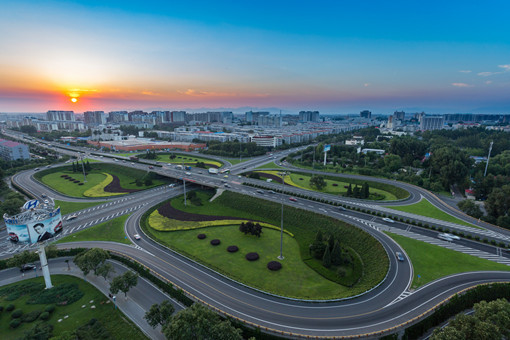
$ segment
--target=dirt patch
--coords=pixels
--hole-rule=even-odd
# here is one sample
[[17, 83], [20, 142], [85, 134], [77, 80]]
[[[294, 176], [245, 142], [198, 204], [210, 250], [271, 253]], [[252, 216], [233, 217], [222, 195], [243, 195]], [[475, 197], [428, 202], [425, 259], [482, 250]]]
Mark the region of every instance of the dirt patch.
[[222, 216], [202, 215], [184, 212], [185, 211], [178, 210], [171, 206], [170, 201], [161, 206], [157, 209], [159, 214], [165, 217], [181, 221], [202, 221], [225, 220], [242, 220], [238, 217]]
[[142, 190], [144, 189], [126, 189], [121, 187], [120, 183], [120, 179], [115, 175], [109, 174], [111, 175], [113, 179], [111, 183], [107, 185], [104, 189], [104, 192], [113, 193], [130, 193], [137, 192]]

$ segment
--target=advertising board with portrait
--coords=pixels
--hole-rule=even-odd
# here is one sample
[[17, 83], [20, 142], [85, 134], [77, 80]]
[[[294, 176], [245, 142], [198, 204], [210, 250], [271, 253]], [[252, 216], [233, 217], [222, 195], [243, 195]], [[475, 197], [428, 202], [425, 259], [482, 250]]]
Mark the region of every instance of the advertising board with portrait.
[[6, 226], [10, 241], [16, 243], [36, 243], [45, 241], [62, 232], [62, 220], [60, 208], [51, 211], [48, 215], [47, 218], [40, 220], [25, 221], [25, 224], [17, 224], [11, 222], [17, 222], [15, 218], [6, 219]]

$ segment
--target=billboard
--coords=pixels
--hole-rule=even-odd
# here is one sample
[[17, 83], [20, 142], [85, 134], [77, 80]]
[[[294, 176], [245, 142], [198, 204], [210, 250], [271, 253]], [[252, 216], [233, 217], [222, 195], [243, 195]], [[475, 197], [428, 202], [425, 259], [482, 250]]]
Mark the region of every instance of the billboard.
[[53, 237], [62, 231], [62, 219], [60, 209], [60, 207], [48, 213], [44, 219], [24, 219], [23, 224], [19, 223], [19, 219], [17, 217], [5, 219], [7, 231], [9, 236], [9, 240], [16, 243], [35, 243], [45, 241]]
[[324, 152], [326, 152], [330, 151], [331, 147], [331, 145], [325, 145], [324, 148]]

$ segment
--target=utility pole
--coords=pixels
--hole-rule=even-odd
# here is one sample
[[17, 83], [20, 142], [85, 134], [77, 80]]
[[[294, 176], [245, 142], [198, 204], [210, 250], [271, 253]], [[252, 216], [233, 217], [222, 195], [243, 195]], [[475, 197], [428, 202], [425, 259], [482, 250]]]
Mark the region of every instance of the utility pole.
[[278, 259], [282, 260], [284, 259], [283, 252], [283, 211], [284, 203], [283, 205], [284, 187], [284, 178], [287, 173], [285, 172], [281, 172], [280, 174], [282, 177], [282, 185], [281, 204], [281, 231], [280, 250], [280, 254], [278, 257]]
[[488, 155], [485, 169], [484, 173], [484, 177], [485, 177], [488, 169], [489, 162], [492, 149], [493, 145], [493, 141], [491, 141]]
[[186, 192], [185, 179], [185, 168], [182, 160], [183, 174], [183, 181], [184, 197], [184, 205], [187, 206]]
[[86, 175], [84, 167], [84, 158], [80, 153], [80, 158], [82, 162], [82, 168], [84, 177], [84, 181], [82, 182], [86, 183], [87, 182], [86, 177]]

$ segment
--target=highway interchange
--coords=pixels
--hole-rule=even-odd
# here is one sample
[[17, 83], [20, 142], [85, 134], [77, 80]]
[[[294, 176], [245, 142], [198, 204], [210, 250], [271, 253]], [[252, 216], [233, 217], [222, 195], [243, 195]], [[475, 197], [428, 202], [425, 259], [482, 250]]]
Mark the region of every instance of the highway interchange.
[[[183, 289], [194, 298], [207, 304], [221, 313], [234, 317], [272, 332], [279, 333], [292, 337], [303, 336], [316, 336], [325, 337], [376, 336], [383, 332], [391, 332], [427, 312], [433, 307], [456, 292], [480, 283], [510, 281], [510, 272], [482, 272], [457, 274], [433, 282], [417, 290], [409, 290], [414, 271], [409, 260], [398, 262], [394, 255], [396, 251], [405, 252], [381, 231], [389, 231], [505, 264], [510, 265], [510, 255], [494, 246], [464, 239], [451, 243], [437, 239], [437, 232], [399, 222], [388, 223], [379, 218], [350, 209], [344, 210], [328, 204], [298, 198], [296, 202], [289, 201], [289, 194], [270, 193], [266, 189], [262, 195], [254, 188], [241, 184], [246, 181], [257, 181], [234, 176], [239, 173], [251, 170], [274, 159], [266, 155], [230, 167], [232, 175], [227, 178], [209, 174], [204, 169], [192, 169], [190, 176], [170, 165], [156, 166], [153, 170], [160, 174], [178, 179], [187, 178], [199, 184], [231, 190], [288, 205], [338, 218], [369, 232], [380, 241], [388, 253], [390, 268], [386, 278], [377, 288], [357, 298], [328, 302], [298, 301], [270, 295], [247, 287], [214, 272], [158, 244], [145, 235], [139, 225], [139, 219], [147, 209], [171, 197], [182, 194], [183, 186], [179, 185], [172, 188], [166, 186], [136, 193], [120, 198], [100, 199], [106, 203], [77, 212], [78, 218], [66, 223], [65, 234], [69, 234], [127, 213], [132, 213], [125, 225], [127, 235], [139, 234], [144, 236], [132, 246], [108, 242], [93, 242], [65, 244], [74, 247], [100, 247], [122, 253], [135, 259]], [[412, 217], [416, 220], [469, 232], [509, 244], [510, 234], [505, 230], [478, 222], [446, 206], [434, 195], [423, 189], [403, 183], [397, 183], [411, 193], [409, 199], [398, 202], [399, 205], [415, 203], [424, 197], [436, 206], [459, 218], [487, 228], [486, 230], [457, 225], [410, 214], [392, 211], [393, 215]], [[51, 190], [32, 179], [33, 169], [14, 175], [12, 181], [36, 197], [45, 194], [59, 200], [72, 200]], [[336, 200], [351, 207], [362, 207], [368, 210], [387, 211], [380, 203], [325, 196], [330, 200]], [[25, 247], [4, 245], [2, 240], [0, 257], [5, 257]], [[148, 170], [147, 164], [118, 160], [119, 164]], [[92, 157], [96, 157], [103, 161], [116, 162], [105, 154], [93, 153]], [[281, 188], [281, 184], [263, 182], [269, 188]], [[281, 158], [295, 150], [288, 150], [277, 155]], [[77, 150], [61, 150], [61, 152], [75, 155]], [[298, 193], [301, 189], [286, 187], [285, 190]], [[224, 187], [225, 180], [230, 184], [229, 188]], [[71, 201], [85, 201], [79, 198]]]

